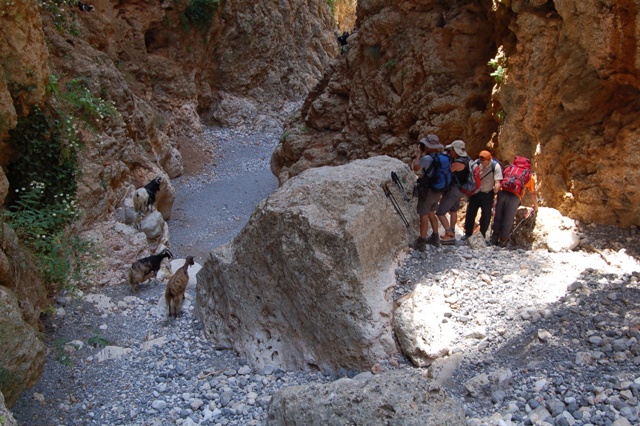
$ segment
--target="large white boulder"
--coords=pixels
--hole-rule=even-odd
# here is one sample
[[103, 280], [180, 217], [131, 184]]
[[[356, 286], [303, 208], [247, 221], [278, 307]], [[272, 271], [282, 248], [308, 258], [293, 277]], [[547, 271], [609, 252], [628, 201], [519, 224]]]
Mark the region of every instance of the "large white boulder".
[[[257, 367], [276, 366], [286, 369], [318, 369], [332, 372], [367, 369], [396, 351], [391, 325], [392, 300], [388, 292], [395, 284], [396, 257], [417, 232], [417, 218], [414, 201], [406, 202], [391, 181], [391, 172], [395, 171], [410, 191], [414, 175], [406, 164], [385, 155], [340, 166], [311, 169], [291, 179], [258, 206], [245, 227], [233, 241], [211, 252], [197, 278], [196, 312], [204, 325], [206, 335], [220, 347], [232, 347]], [[407, 228], [382, 189], [384, 183], [388, 184], [411, 226]]]

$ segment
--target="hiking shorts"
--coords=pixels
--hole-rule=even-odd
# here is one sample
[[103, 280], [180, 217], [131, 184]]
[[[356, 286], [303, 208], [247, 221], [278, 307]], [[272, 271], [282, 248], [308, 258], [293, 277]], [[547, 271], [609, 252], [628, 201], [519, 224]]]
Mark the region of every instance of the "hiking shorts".
[[434, 212], [437, 208], [439, 203], [442, 196], [442, 192], [436, 192], [428, 189], [426, 197], [418, 197], [417, 210], [418, 215], [423, 216], [427, 216], [430, 212]]
[[446, 194], [444, 194], [438, 208], [437, 207], [436, 216], [442, 216], [449, 212], [457, 212], [461, 207], [460, 201], [463, 195], [459, 187], [455, 186], [451, 186]]

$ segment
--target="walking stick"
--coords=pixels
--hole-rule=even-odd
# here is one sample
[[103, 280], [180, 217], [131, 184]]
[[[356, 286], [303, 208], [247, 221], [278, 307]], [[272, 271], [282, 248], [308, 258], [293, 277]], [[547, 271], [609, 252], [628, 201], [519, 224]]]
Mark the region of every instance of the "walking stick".
[[395, 171], [391, 171], [391, 176], [393, 181], [398, 187], [405, 201], [406, 200], [409, 204], [411, 200], [406, 191], [403, 184], [402, 183]]
[[410, 226], [410, 225], [401, 209], [392, 193], [390, 191], [387, 184], [385, 183], [381, 185], [381, 186], [385, 194], [390, 200], [393, 206], [405, 224], [405, 225], [409, 230]]

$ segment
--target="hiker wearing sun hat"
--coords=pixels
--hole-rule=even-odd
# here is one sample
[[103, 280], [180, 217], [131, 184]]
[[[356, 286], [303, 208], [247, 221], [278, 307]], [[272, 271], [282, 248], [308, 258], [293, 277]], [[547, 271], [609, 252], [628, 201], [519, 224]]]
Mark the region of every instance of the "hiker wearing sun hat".
[[[457, 221], [457, 212], [460, 208], [460, 201], [464, 194], [462, 192], [460, 188], [464, 182], [468, 180], [470, 158], [468, 156], [466, 151], [465, 142], [461, 140], [455, 140], [444, 148], [448, 150], [452, 161], [450, 169], [452, 174], [451, 185], [449, 189], [443, 196], [436, 213], [438, 219], [446, 231], [444, 235], [440, 237], [441, 244], [455, 244], [455, 225]], [[445, 216], [449, 212], [450, 222]]]
[[479, 153], [479, 157], [476, 163], [480, 169], [481, 184], [477, 193], [469, 197], [465, 219], [465, 234], [462, 239], [465, 240], [472, 235], [478, 210], [480, 209], [481, 213], [480, 220], [480, 231], [485, 238], [490, 225], [492, 212], [495, 196], [499, 190], [503, 178], [501, 165], [494, 159], [489, 151], [484, 150]]
[[[416, 250], [425, 251], [427, 243], [439, 246], [438, 223], [435, 213], [442, 195], [441, 191], [434, 190], [430, 185], [423, 185], [421, 184], [433, 178], [439, 165], [442, 165], [443, 160], [448, 160], [447, 156], [441, 153], [444, 147], [440, 142], [438, 136], [433, 134], [430, 134], [419, 140], [417, 152], [412, 164], [414, 172], [422, 172], [422, 176], [418, 181], [414, 194], [418, 198], [417, 211], [420, 220], [419, 227], [420, 236], [410, 246]], [[431, 237], [427, 238], [429, 231], [429, 224], [433, 230]], [[446, 162], [447, 168], [449, 163]]]

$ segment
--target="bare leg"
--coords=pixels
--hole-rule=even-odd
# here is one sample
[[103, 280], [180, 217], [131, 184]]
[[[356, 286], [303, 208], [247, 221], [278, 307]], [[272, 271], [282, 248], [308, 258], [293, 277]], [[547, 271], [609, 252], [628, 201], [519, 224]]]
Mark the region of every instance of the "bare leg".
[[419, 216], [420, 222], [420, 237], [426, 239], [428, 233], [429, 227], [429, 216], [421, 215]]
[[437, 236], [438, 232], [438, 221], [434, 212], [433, 211], [429, 213], [429, 220], [432, 226], [433, 231]]
[[449, 230], [449, 222], [446, 216], [446, 213], [445, 215], [439, 216], [437, 217], [444, 228], [445, 232], [448, 230]]
[[457, 213], [455, 210], [454, 212], [450, 212], [450, 229], [455, 230], [455, 228], [457, 221]]

